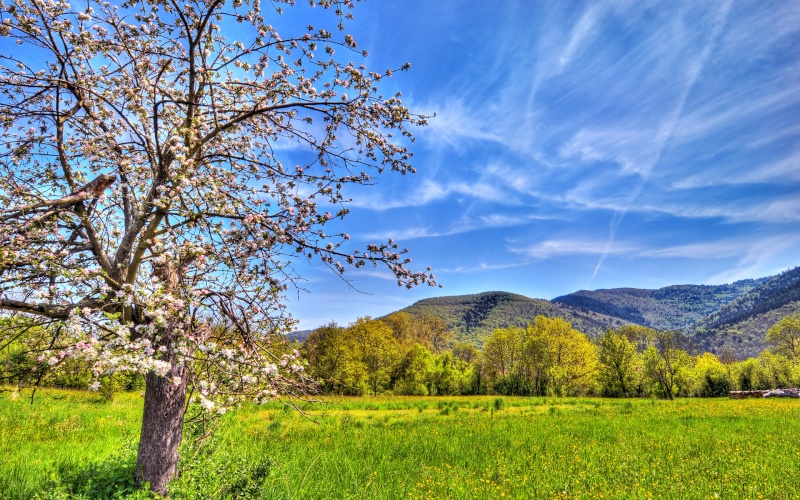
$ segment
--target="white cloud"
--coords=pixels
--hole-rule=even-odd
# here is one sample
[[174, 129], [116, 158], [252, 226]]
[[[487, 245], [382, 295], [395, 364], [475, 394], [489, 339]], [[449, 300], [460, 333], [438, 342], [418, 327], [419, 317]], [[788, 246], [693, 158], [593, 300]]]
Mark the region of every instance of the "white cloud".
[[636, 250], [635, 248], [627, 245], [617, 243], [609, 246], [607, 242], [592, 240], [560, 239], [562, 240], [549, 240], [525, 247], [514, 248], [509, 249], [514, 253], [526, 255], [533, 258], [540, 259], [546, 259], [566, 255], [597, 255], [620, 254], [628, 254]]
[[598, 18], [602, 15], [600, 3], [592, 3], [584, 12], [578, 21], [574, 26], [570, 34], [569, 40], [566, 46], [559, 56], [559, 64], [562, 69], [573, 60], [591, 39], [594, 34]]
[[504, 143], [502, 132], [497, 130], [492, 125], [496, 122], [487, 119], [487, 111], [468, 106], [463, 99], [448, 98], [442, 104], [427, 106], [434, 111], [426, 111], [427, 115], [435, 113], [435, 117], [431, 118], [427, 127], [422, 130], [420, 135], [426, 135], [430, 143], [440, 146], [444, 144], [456, 149], [461, 149], [469, 142], [477, 140]]
[[[757, 239], [752, 239], [741, 245], [742, 254], [736, 267], [712, 277], [708, 281], [715, 284], [734, 282], [738, 280], [773, 274], [781, 270], [775, 268], [774, 264], [781, 256], [792, 252], [800, 243], [800, 236], [780, 236], [775, 238]], [[796, 256], [792, 256], [790, 261], [792, 265], [796, 265]]]
[[738, 168], [727, 168], [723, 167], [707, 169], [698, 174], [681, 179], [669, 185], [670, 189], [681, 190], [716, 186], [766, 183], [783, 185], [787, 183], [800, 181], [800, 154], [794, 153], [779, 160], [760, 166], [755, 166], [751, 169], [745, 170]]
[[789, 256], [789, 261], [795, 263], [791, 256], [792, 252], [800, 243], [800, 235], [788, 235], [784, 234], [775, 236], [745, 236], [737, 238], [730, 238], [647, 250], [637, 253], [638, 257], [661, 259], [683, 258], [687, 259], [717, 261], [721, 259], [733, 259], [738, 262], [735, 267], [718, 274], [705, 281], [709, 284], [719, 284], [730, 283], [738, 280], [773, 274], [780, 272], [780, 268], [775, 268], [774, 263], [782, 258]]
[[441, 274], [470, 274], [478, 272], [491, 271], [524, 266], [528, 264], [524, 262], [507, 263], [503, 264], [490, 264], [483, 262], [476, 266], [460, 266], [453, 268], [443, 268], [437, 271]]
[[430, 226], [405, 228], [369, 233], [364, 237], [371, 240], [385, 240], [391, 237], [399, 242], [422, 238], [430, 238], [450, 236], [488, 229], [521, 226], [537, 220], [551, 220], [555, 217], [533, 214], [507, 214], [496, 213], [476, 216], [465, 216], [453, 222], [443, 230], [433, 230]]

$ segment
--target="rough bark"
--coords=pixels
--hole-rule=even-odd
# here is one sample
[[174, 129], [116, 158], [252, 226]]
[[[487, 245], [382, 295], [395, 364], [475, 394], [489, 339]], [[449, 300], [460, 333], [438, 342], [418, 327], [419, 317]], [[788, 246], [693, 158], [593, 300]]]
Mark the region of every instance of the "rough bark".
[[[138, 451], [136, 474], [137, 484], [150, 483], [150, 490], [166, 496], [168, 482], [176, 475], [179, 457], [178, 450], [181, 441], [185, 408], [187, 384], [186, 368], [182, 366], [173, 366], [165, 378], [151, 372], [147, 374], [141, 435]], [[179, 377], [181, 382], [176, 386], [173, 382], [173, 377]]]

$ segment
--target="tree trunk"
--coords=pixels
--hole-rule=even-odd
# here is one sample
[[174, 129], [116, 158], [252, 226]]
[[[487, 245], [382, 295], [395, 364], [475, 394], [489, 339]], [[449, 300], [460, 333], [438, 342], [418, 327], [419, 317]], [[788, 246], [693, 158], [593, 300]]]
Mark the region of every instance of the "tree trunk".
[[[151, 372], [146, 375], [146, 383], [143, 419], [136, 468], [136, 479], [139, 486], [149, 482], [151, 490], [165, 496], [168, 482], [176, 475], [179, 457], [178, 448], [181, 441], [186, 399], [187, 384], [186, 367], [173, 365], [167, 375], [163, 377]], [[173, 377], [179, 377], [181, 382], [176, 386], [173, 382]]]

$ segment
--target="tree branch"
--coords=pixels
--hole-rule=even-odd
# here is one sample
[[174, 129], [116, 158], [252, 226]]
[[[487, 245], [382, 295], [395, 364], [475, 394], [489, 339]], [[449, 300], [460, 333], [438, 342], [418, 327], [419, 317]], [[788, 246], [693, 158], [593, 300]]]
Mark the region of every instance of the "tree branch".
[[100, 174], [99, 176], [72, 193], [56, 200], [51, 200], [38, 203], [25, 207], [17, 208], [6, 211], [7, 215], [4, 215], [1, 220], [9, 220], [30, 213], [34, 212], [42, 208], [49, 208], [53, 207], [62, 208], [73, 206], [85, 200], [97, 198], [110, 186], [116, 181], [116, 175], [110, 175]]

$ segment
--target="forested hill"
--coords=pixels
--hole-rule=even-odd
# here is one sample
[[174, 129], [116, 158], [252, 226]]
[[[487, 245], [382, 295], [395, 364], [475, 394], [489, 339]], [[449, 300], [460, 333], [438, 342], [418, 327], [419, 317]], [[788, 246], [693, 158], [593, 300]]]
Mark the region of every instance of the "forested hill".
[[697, 343], [702, 349], [716, 353], [728, 349], [739, 357], [755, 356], [763, 350], [766, 331], [783, 317], [800, 312], [800, 266], [767, 279], [759, 286], [728, 303], [698, 321], [692, 328]]
[[694, 330], [701, 332], [727, 325], [741, 322], [755, 316], [776, 310], [794, 302], [800, 301], [800, 266], [778, 275], [763, 279], [759, 286], [742, 294], [734, 300], [725, 304], [698, 321], [695, 326]]
[[[479, 347], [494, 329], [512, 326], [525, 326], [538, 315], [568, 320], [577, 329], [591, 336], [599, 336], [607, 327], [616, 328], [629, 322], [661, 330], [681, 330], [691, 338], [699, 350], [720, 354], [726, 351], [740, 359], [758, 355], [764, 348], [764, 338], [768, 329], [785, 316], [800, 312], [800, 266], [775, 276], [740, 281], [724, 285], [674, 285], [655, 290], [627, 288], [575, 292], [550, 301], [499, 291], [467, 295], [432, 298], [419, 301], [401, 311], [417, 316], [436, 316], [442, 318], [449, 329], [454, 331], [456, 340], [469, 340]], [[308, 332], [295, 332], [297, 340], [303, 340]]]
[[505, 292], [485, 292], [477, 294], [431, 298], [419, 301], [401, 311], [416, 316], [436, 316], [442, 318], [458, 340], [469, 340], [479, 346], [494, 329], [512, 326], [524, 327], [538, 315], [542, 315], [553, 318], [560, 317], [570, 322], [576, 329], [592, 336], [600, 335], [607, 327], [616, 328], [630, 321], [613, 317], [590, 310], [584, 310], [565, 305]]
[[741, 280], [731, 284], [714, 286], [706, 285], [675, 285], [653, 290], [632, 288], [604, 289], [593, 291], [582, 290], [571, 294], [555, 298], [553, 302], [572, 306], [619, 318], [623, 320], [661, 330], [689, 330], [701, 319], [765, 283], [769, 278]]
[[568, 304], [619, 318], [630, 322], [665, 330], [678, 329], [691, 336], [700, 350], [719, 354], [726, 350], [740, 358], [758, 355], [764, 348], [764, 340], [767, 330], [783, 317], [800, 311], [800, 266], [774, 276], [740, 281], [731, 284], [715, 286], [695, 285], [677, 285], [654, 290], [625, 288], [608, 290], [582, 291], [554, 299], [558, 303]]

